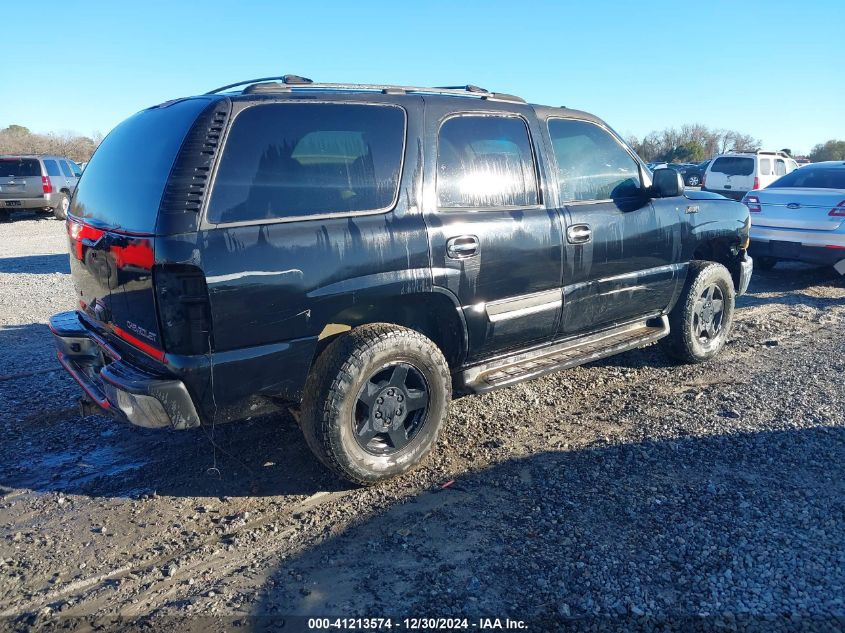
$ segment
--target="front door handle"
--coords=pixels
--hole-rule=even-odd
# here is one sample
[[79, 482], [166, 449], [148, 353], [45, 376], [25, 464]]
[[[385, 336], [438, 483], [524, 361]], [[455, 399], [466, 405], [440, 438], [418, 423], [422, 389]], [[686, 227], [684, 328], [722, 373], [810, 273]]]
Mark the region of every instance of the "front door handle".
[[463, 235], [465, 236], [454, 237], [449, 239], [446, 244], [446, 250], [448, 258], [457, 259], [463, 259], [477, 255], [479, 250], [479, 242], [477, 237], [473, 235]]
[[576, 224], [567, 228], [567, 241], [572, 244], [580, 244], [590, 242], [592, 233], [590, 226], [586, 224]]

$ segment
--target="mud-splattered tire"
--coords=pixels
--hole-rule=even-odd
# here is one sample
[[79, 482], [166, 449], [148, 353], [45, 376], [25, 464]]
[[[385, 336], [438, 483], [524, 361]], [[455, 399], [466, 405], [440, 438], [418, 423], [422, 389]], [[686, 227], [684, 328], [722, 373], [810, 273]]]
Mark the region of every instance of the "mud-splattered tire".
[[670, 333], [660, 341], [661, 347], [670, 358], [685, 363], [699, 363], [711, 359], [722, 350], [730, 333], [735, 303], [735, 293], [731, 276], [728, 270], [721, 264], [703, 261], [692, 261], [689, 267], [686, 283], [678, 302], [669, 315]]
[[430, 452], [437, 440], [446, 415], [451, 396], [451, 380], [448, 366], [439, 348], [430, 340], [418, 332], [390, 324], [371, 324], [351, 330], [332, 341], [316, 360], [305, 386], [300, 419], [300, 425], [308, 445], [321, 462], [338, 475], [358, 484], [370, 485], [402, 474], [419, 464]]

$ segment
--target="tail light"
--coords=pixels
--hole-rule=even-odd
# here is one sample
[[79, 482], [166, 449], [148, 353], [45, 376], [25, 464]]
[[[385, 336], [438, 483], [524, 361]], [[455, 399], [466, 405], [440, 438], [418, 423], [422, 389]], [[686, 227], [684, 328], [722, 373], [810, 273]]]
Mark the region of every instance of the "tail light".
[[750, 212], [761, 212], [762, 210], [760, 202], [759, 197], [750, 195], [746, 195], [742, 201], [748, 208]]
[[843, 200], [834, 207], [829, 211], [829, 216], [838, 217], [845, 217], [845, 200]]
[[49, 176], [42, 176], [42, 185], [44, 194], [49, 194], [53, 192], [53, 188], [52, 183]]
[[703, 173], [701, 177], [700, 184], [702, 188], [705, 186], [706, 182], [706, 173]]
[[210, 345], [211, 325], [209, 297], [204, 273], [197, 267], [185, 265], [165, 265], [154, 268], [153, 277], [156, 294], [158, 312], [164, 346], [168, 353], [191, 355], [208, 353]]
[[755, 176], [753, 185], [752, 189], [754, 190], [758, 190], [760, 188], [759, 185], [759, 177]]

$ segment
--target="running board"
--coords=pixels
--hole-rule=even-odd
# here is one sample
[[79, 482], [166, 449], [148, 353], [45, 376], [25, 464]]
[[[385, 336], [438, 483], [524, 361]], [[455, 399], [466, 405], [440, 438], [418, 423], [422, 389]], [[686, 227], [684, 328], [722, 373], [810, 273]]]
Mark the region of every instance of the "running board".
[[645, 321], [641, 321], [613, 328], [588, 336], [566, 341], [493, 361], [467, 369], [456, 377], [457, 391], [467, 393], [481, 393], [541, 376], [556, 371], [580, 365], [653, 343], [669, 333], [669, 325], [666, 315]]

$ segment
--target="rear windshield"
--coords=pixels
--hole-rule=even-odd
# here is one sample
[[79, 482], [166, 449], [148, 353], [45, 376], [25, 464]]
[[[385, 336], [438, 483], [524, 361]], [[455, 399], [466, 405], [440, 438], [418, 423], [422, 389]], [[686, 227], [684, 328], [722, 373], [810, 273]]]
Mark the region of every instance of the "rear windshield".
[[712, 172], [722, 173], [731, 176], [747, 176], [753, 174], [754, 170], [754, 159], [747, 157], [720, 157], [715, 160], [710, 170]]
[[42, 174], [38, 159], [0, 158], [0, 177], [40, 177]]
[[188, 99], [165, 106], [145, 110], [124, 121], [107, 136], [94, 154], [78, 184], [71, 213], [96, 225], [140, 233], [154, 233], [158, 208], [167, 179], [178, 151], [191, 125], [200, 113], [210, 102], [206, 99]]
[[772, 183], [768, 188], [810, 188], [841, 189], [845, 190], [845, 168], [836, 168], [830, 169], [818, 168], [814, 169], [802, 168], [791, 172]]

